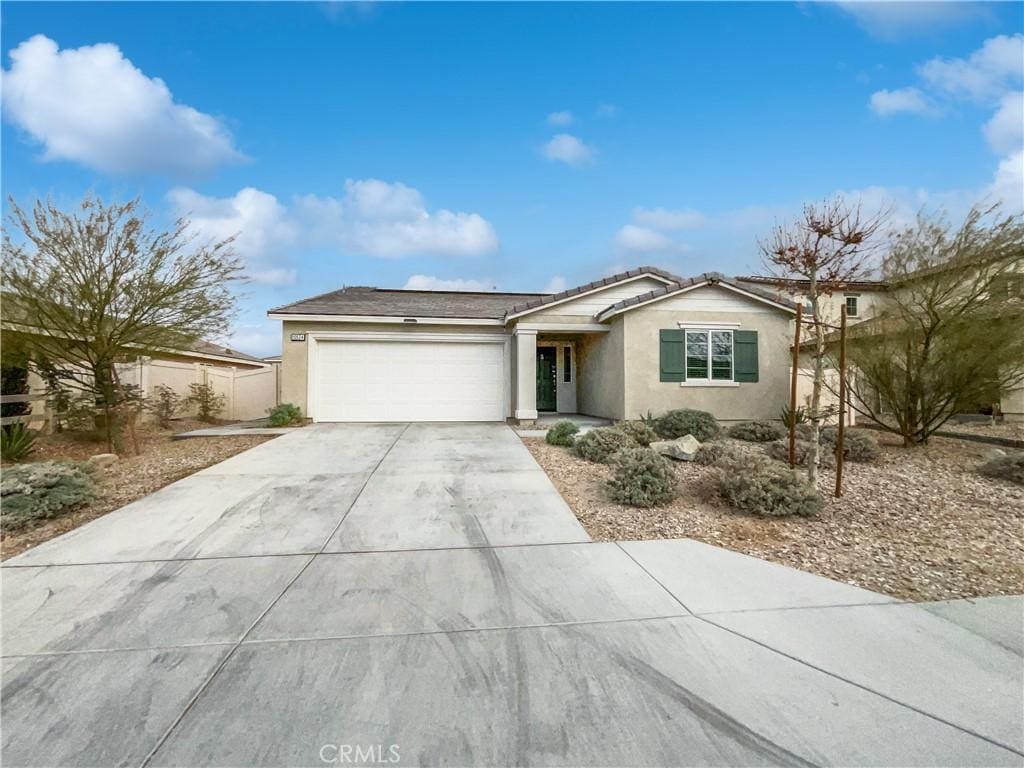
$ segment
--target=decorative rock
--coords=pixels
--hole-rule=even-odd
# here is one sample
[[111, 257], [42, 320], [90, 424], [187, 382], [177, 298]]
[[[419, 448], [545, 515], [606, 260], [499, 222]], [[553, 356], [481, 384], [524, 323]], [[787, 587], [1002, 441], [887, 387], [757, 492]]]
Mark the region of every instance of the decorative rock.
[[658, 453], [673, 459], [683, 461], [692, 461], [701, 445], [701, 444], [691, 433], [673, 440], [654, 441], [649, 446]]
[[1007, 455], [1006, 451], [998, 448], [989, 448], [982, 451], [982, 456], [985, 461], [991, 461], [995, 459], [1004, 457]]
[[91, 456], [87, 460], [87, 464], [94, 468], [105, 468], [119, 461], [119, 457], [115, 454], [111, 453], [104, 453]]

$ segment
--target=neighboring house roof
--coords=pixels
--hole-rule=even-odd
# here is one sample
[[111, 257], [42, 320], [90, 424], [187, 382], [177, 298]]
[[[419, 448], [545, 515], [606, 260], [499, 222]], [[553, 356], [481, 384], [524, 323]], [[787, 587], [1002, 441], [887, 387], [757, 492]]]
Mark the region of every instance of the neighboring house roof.
[[[802, 279], [783, 279], [771, 276], [753, 275], [738, 276], [734, 279], [740, 283], [750, 283], [770, 286], [777, 289], [782, 288], [787, 288], [795, 290], [808, 288], [811, 281]], [[874, 280], [852, 280], [835, 283], [830, 287], [834, 290], [850, 290], [883, 291], [887, 290], [887, 282]]]
[[265, 364], [265, 360], [222, 345], [217, 345], [203, 340], [199, 340], [190, 345], [189, 350], [183, 350], [181, 354], [187, 355], [191, 352], [203, 356], [222, 358], [226, 358], [232, 360], [257, 364]]
[[527, 300], [543, 296], [545, 294], [525, 293], [469, 292], [383, 289], [370, 287], [348, 287], [272, 309], [267, 313], [271, 316], [278, 314], [407, 317], [502, 319], [512, 307]]
[[774, 293], [750, 286], [739, 285], [736, 281], [716, 272], [711, 272], [690, 278], [677, 278], [678, 283], [620, 301], [610, 306], [597, 315], [597, 320], [601, 321], [626, 311], [707, 285], [718, 285], [724, 288], [789, 312], [796, 312], [796, 304]]

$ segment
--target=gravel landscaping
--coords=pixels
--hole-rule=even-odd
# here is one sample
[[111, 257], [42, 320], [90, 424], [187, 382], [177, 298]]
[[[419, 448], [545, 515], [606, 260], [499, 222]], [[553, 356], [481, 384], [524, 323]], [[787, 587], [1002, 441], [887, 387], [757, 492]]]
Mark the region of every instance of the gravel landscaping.
[[[566, 448], [548, 445], [541, 438], [523, 438], [524, 443], [548, 474], [594, 540], [692, 538], [911, 601], [929, 601], [1024, 592], [1024, 487], [978, 475], [971, 470], [991, 455], [991, 446], [935, 437], [927, 447], [904, 450], [893, 436], [879, 435], [883, 458], [868, 464], [845, 464], [845, 495], [840, 499], [833, 498], [834, 472], [823, 469], [820, 488], [825, 496], [825, 509], [814, 518], [763, 518], [732, 511], [718, 495], [713, 467], [674, 461], [680, 496], [666, 507], [639, 509], [609, 502], [604, 486], [612, 468], [577, 458]], [[759, 453], [764, 447], [735, 440], [726, 441], [742, 453]]]
[[[174, 440], [173, 434], [210, 425], [192, 420], [174, 421], [170, 430], [164, 430], [154, 425], [140, 426], [138, 434], [141, 452], [138, 456], [126, 455], [110, 466], [94, 469], [96, 499], [56, 519], [48, 520], [33, 528], [3, 533], [0, 543], [0, 559], [5, 559], [62, 534], [157, 490], [162, 487], [268, 440], [269, 436], [247, 435]], [[107, 452], [105, 443], [90, 442], [66, 433], [38, 438], [31, 462], [58, 459], [84, 461], [94, 455]]]

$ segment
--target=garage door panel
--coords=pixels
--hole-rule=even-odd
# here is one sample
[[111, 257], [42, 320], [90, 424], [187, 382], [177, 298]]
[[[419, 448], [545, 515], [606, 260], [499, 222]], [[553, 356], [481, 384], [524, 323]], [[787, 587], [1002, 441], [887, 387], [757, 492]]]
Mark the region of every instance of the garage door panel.
[[495, 421], [504, 419], [504, 382], [503, 345], [499, 343], [374, 341], [320, 341], [318, 348], [316, 417], [318, 421]]

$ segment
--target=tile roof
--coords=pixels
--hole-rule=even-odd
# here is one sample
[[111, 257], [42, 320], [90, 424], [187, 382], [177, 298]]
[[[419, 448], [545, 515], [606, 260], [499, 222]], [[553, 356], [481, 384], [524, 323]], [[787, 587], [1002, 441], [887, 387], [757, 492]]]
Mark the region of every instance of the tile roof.
[[652, 300], [668, 296], [688, 289], [694, 286], [704, 284], [723, 284], [757, 296], [773, 303], [795, 311], [797, 305], [791, 301], [772, 292], [750, 286], [738, 285], [736, 281], [718, 272], [709, 272], [690, 278], [677, 278], [677, 285], [670, 285], [620, 301], [603, 310], [596, 318], [600, 321], [611, 315], [634, 306], [642, 305]]
[[189, 345], [189, 351], [204, 354], [232, 358], [237, 360], [262, 364], [265, 362], [263, 359], [244, 353], [234, 349], [202, 340], [199, 340]]
[[369, 287], [348, 287], [272, 309], [269, 313], [328, 315], [400, 316], [417, 317], [503, 319], [511, 308], [526, 301], [545, 296], [545, 294], [523, 293], [428, 291], [384, 289]]
[[519, 304], [511, 308], [510, 315], [534, 309], [599, 288], [617, 283], [630, 278], [651, 274], [679, 284], [683, 279], [658, 268], [650, 266], [642, 266], [635, 269], [619, 273], [554, 294], [543, 296], [539, 298]]
[[[750, 283], [767, 285], [777, 289], [781, 287], [795, 288], [804, 288], [809, 286], [809, 280], [799, 279], [783, 279], [771, 276], [755, 275], [738, 276], [734, 279], [740, 283]], [[888, 287], [886, 282], [875, 280], [850, 280], [834, 284], [833, 289], [849, 289], [876, 290], [884, 291]]]

